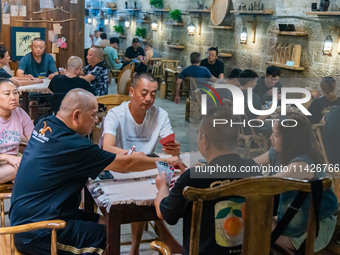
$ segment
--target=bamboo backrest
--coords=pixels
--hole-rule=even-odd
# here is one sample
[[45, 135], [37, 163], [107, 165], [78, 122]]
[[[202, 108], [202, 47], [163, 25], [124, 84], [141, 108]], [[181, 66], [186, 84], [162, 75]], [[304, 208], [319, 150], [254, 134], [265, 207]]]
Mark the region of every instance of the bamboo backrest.
[[117, 94], [128, 95], [129, 95], [129, 90], [132, 79], [134, 75], [134, 71], [135, 65], [133, 62], [123, 68], [118, 77], [117, 88]]
[[[34, 230], [43, 229], [51, 229], [51, 255], [57, 255], [57, 234], [56, 229], [64, 229], [66, 225], [66, 222], [61, 220], [51, 220], [49, 221], [44, 221], [33, 223], [28, 224], [9, 227], [0, 228], [0, 232], [1, 242], [0, 247], [2, 250], [6, 250], [6, 253], [1, 254], [12, 254], [10, 255], [21, 254], [16, 249], [14, 245], [14, 234], [26, 232]], [[7, 252], [10, 248], [10, 253]]]
[[109, 54], [104, 53], [104, 57], [106, 68], [109, 70], [113, 70], [114, 68], [113, 64], [110, 59], [108, 55]]
[[313, 124], [312, 127], [315, 137], [317, 141], [317, 144], [322, 154], [323, 160], [324, 163], [329, 164], [329, 163], [325, 150], [322, 139], [322, 130], [324, 125], [322, 124]]
[[165, 77], [165, 68], [168, 68], [174, 70], [178, 69], [179, 61], [180, 60], [167, 60], [163, 59], [162, 61], [162, 65], [163, 77]]
[[150, 62], [152, 67], [151, 70], [151, 74], [156, 78], [161, 78], [163, 77], [163, 73], [161, 72], [162, 64], [162, 60], [164, 59], [160, 58], [150, 58]]
[[[203, 188], [185, 187], [183, 194], [186, 199], [193, 202], [190, 239], [190, 255], [195, 255], [199, 254], [199, 244], [201, 225], [203, 201], [215, 200], [223, 197], [238, 196], [244, 197], [246, 201], [245, 218], [242, 253], [244, 255], [249, 255], [270, 254], [270, 245], [272, 226], [272, 219], [274, 200], [274, 196], [289, 191], [298, 191], [311, 192], [311, 187], [308, 180], [300, 180], [287, 178], [265, 177], [254, 177], [234, 181], [227, 184], [211, 188]], [[316, 230], [316, 226], [313, 203], [311, 203], [311, 208], [308, 223], [306, 246], [305, 254], [313, 254], [314, 242]], [[323, 190], [327, 190], [331, 187], [332, 181], [328, 178], [322, 178]]]

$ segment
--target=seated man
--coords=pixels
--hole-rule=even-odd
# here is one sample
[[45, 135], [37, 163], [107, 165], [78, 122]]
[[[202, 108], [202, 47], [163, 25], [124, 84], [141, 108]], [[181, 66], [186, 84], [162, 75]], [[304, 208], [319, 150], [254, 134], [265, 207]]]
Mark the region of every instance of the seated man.
[[200, 66], [202, 66], [207, 67], [213, 76], [218, 79], [224, 79], [224, 63], [219, 60], [218, 59], [218, 48], [216, 47], [210, 47], [208, 50], [208, 56], [207, 58], [202, 60]]
[[103, 32], [103, 33], [100, 34], [101, 41], [99, 42], [99, 46], [103, 48], [107, 47], [110, 43], [110, 42], [107, 38], [107, 34]]
[[45, 41], [39, 38], [36, 38], [32, 41], [31, 48], [32, 51], [23, 57], [20, 61], [18, 66], [17, 75], [19, 77], [24, 77], [25, 75], [29, 75], [36, 78], [49, 77], [47, 78], [52, 79], [54, 75], [58, 75], [58, 71], [55, 62], [53, 58], [49, 53], [45, 53], [46, 48]]
[[228, 78], [224, 81], [228, 84], [230, 84], [238, 87], [240, 86], [238, 78], [240, 73], [242, 72], [242, 69], [238, 68], [236, 68], [232, 69], [232, 70], [228, 76]]
[[[252, 159], [244, 159], [239, 156], [237, 152], [238, 136], [239, 134], [237, 125], [213, 125], [215, 119], [225, 119], [229, 120], [234, 118], [230, 108], [219, 107], [211, 109], [203, 119], [200, 126], [197, 139], [197, 144], [200, 152], [208, 163], [207, 166], [230, 166], [234, 167], [239, 171], [241, 167], [257, 165]], [[216, 176], [210, 178], [202, 174], [201, 179], [196, 172], [198, 178], [191, 178], [196, 168], [193, 168], [184, 172], [176, 182], [174, 186], [169, 193], [169, 185], [163, 173], [156, 178], [156, 185], [159, 192], [154, 202], [158, 217], [165, 220], [169, 224], [173, 225], [177, 223], [179, 219], [183, 217], [183, 244], [184, 250], [183, 254], [189, 254], [190, 233], [192, 216], [192, 203], [186, 200], [183, 195], [183, 191], [186, 186], [201, 188], [209, 188], [211, 183], [228, 179], [233, 180], [235, 177], [228, 176], [228, 173], [224, 173], [225, 177], [223, 178]], [[222, 208], [217, 206], [223, 204], [223, 209], [234, 204], [226, 198], [222, 201], [204, 202], [202, 216], [199, 249], [199, 254], [241, 254], [241, 248], [242, 240], [238, 232], [232, 231], [233, 236], [227, 236], [228, 230], [222, 227], [218, 231], [217, 227], [220, 223], [215, 217], [215, 208]], [[221, 241], [216, 238], [219, 235], [223, 235], [223, 239], [227, 239], [224, 245], [221, 245]], [[240, 222], [241, 215], [235, 216]], [[208, 172], [207, 176], [212, 176]]]
[[265, 101], [272, 101], [272, 88], [274, 87], [278, 88], [278, 93], [279, 93], [278, 97], [280, 100], [280, 92], [282, 85], [279, 81], [280, 75], [281, 77], [281, 69], [275, 66], [268, 66], [266, 70], [266, 74], [265, 77], [262, 77], [257, 80], [257, 83], [255, 88], [253, 92], [257, 94], [260, 97], [262, 105], [265, 105]]
[[71, 90], [77, 88], [81, 88], [86, 90], [94, 94], [94, 90], [92, 86], [84, 79], [78, 77], [82, 74], [83, 63], [82, 59], [76, 56], [71, 56], [67, 62], [67, 67], [64, 75], [57, 75], [53, 77], [49, 85], [49, 88], [53, 93], [51, 100], [51, 113], [55, 115], [59, 110], [62, 101], [67, 93]]
[[87, 60], [89, 64], [83, 69], [84, 75], [85, 76], [79, 76], [89, 82], [92, 86], [95, 92], [95, 96], [107, 95], [108, 93], [109, 78], [108, 77], [108, 71], [105, 65], [103, 51], [100, 47], [96, 46], [94, 46], [89, 49], [87, 57]]
[[191, 65], [183, 69], [178, 78], [176, 82], [176, 88], [175, 103], [178, 104], [180, 100], [180, 87], [182, 83], [183, 79], [187, 78], [188, 77], [206, 79], [214, 81], [218, 80], [216, 78], [212, 76], [211, 72], [205, 67], [200, 66], [201, 60], [200, 53], [196, 52], [194, 52], [190, 54], [190, 59]]
[[106, 64], [108, 64], [108, 66], [112, 66], [114, 70], [119, 70], [122, 68], [123, 64], [118, 58], [118, 53], [117, 53], [119, 41], [120, 40], [116, 37], [111, 37], [110, 40], [110, 45], [104, 48], [104, 54], [107, 54], [107, 56], [106, 60], [111, 62]]
[[[67, 222], [65, 229], [58, 231], [57, 239], [59, 254], [103, 254], [105, 247], [105, 236], [106, 230], [101, 217], [97, 214], [85, 212], [79, 209], [81, 191], [89, 177], [96, 178], [103, 169], [119, 171], [119, 172], [140, 171], [155, 167], [155, 162], [161, 159], [144, 157], [139, 155], [117, 155], [103, 150], [89, 140], [85, 136], [90, 134], [98, 120], [97, 116], [98, 106], [97, 100], [93, 94], [82, 89], [73, 89], [66, 95], [56, 116], [50, 116], [42, 120], [36, 125], [23, 156], [13, 188], [10, 212], [10, 220], [12, 226], [54, 219], [61, 219]], [[50, 254], [50, 239], [51, 232], [47, 230], [40, 230], [32, 232], [15, 234], [15, 245], [18, 250], [27, 254]], [[176, 157], [165, 159], [169, 164], [177, 165], [184, 169], [183, 163]]]
[[[148, 73], [142, 73], [134, 77], [130, 89], [131, 101], [122, 103], [121, 105], [110, 110], [105, 118], [104, 127], [103, 149], [118, 154], [127, 154], [129, 150], [132, 146], [136, 146], [136, 151], [132, 154], [150, 154], [154, 152], [159, 137], [163, 138], [173, 133], [167, 113], [161, 108], [153, 106], [156, 96], [158, 85], [154, 77]], [[139, 245], [142, 234], [144, 223], [132, 223], [132, 245], [130, 254], [138, 254]], [[172, 237], [162, 222], [156, 221], [157, 226], [159, 230], [160, 238], [167, 241], [172, 242], [173, 251], [181, 251], [180, 245], [170, 239]], [[179, 155], [180, 151], [180, 146], [176, 141], [165, 144], [163, 151], [172, 155]]]
[[0, 78], [4, 78], [8, 79], [16, 85], [18, 86], [29, 85], [43, 82], [43, 80], [37, 78], [27, 77], [14, 77], [7, 72], [4, 68], [9, 64], [10, 58], [9, 54], [5, 46], [1, 45], [0, 46]]
[[132, 45], [126, 49], [125, 56], [125, 61], [128, 62], [134, 61], [136, 63], [135, 66], [135, 72], [139, 73], [144, 72], [147, 70], [147, 66], [140, 62], [140, 56], [144, 57], [145, 55], [145, 53], [142, 47], [139, 47], [139, 40], [138, 38], [134, 38], [132, 42]]
[[102, 39], [100, 37], [101, 32], [99, 30], [95, 30], [94, 32], [93, 43], [94, 46], [100, 46], [99, 44]]
[[150, 59], [153, 58], [159, 58], [161, 57], [158, 51], [154, 50], [152, 47], [151, 43], [147, 42], [144, 47], [145, 51], [145, 57], [140, 57], [143, 64], [147, 66], [151, 65], [150, 64]]

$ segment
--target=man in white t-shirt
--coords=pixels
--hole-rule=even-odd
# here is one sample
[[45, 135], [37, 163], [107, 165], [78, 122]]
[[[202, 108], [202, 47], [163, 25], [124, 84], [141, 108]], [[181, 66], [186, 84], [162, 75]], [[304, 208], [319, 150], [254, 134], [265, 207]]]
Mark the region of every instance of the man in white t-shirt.
[[[156, 80], [150, 73], [142, 73], [135, 76], [130, 87], [130, 91], [131, 101], [122, 103], [121, 105], [110, 110], [105, 118], [103, 136], [103, 149], [118, 154], [127, 154], [129, 150], [132, 146], [136, 146], [134, 153], [138, 153], [142, 155], [153, 153], [159, 138], [163, 138], [173, 133], [173, 132], [167, 112], [161, 108], [153, 106], [156, 96], [158, 85]], [[156, 221], [159, 237], [170, 246], [171, 250], [176, 253], [181, 253], [182, 246], [174, 239], [166, 227], [163, 221]], [[132, 235], [132, 244], [130, 254], [139, 254], [139, 246], [145, 222], [131, 223]], [[162, 150], [168, 154], [179, 156], [180, 150], [180, 144], [174, 141], [166, 144]]]

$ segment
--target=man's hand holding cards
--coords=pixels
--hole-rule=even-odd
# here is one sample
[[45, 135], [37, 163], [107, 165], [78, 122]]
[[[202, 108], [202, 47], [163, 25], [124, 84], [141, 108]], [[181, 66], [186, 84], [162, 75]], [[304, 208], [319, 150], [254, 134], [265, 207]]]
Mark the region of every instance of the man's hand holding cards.
[[167, 163], [166, 162], [158, 161], [156, 164], [158, 171], [160, 175], [164, 172], [165, 172], [165, 177], [167, 181], [168, 185], [170, 185], [172, 179], [174, 174], [174, 167], [173, 167]]
[[173, 133], [161, 139], [160, 142], [163, 146], [164, 148], [162, 149], [164, 152], [173, 156], [178, 156], [180, 153], [180, 144], [175, 141], [175, 133]]

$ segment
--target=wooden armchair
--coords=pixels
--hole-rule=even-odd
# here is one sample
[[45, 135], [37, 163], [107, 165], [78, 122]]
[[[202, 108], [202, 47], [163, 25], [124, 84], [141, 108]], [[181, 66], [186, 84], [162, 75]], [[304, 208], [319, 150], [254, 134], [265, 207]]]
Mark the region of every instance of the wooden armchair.
[[129, 90], [132, 79], [134, 75], [134, 71], [135, 65], [133, 62], [123, 68], [118, 77], [117, 88], [117, 94], [128, 95], [129, 95]]
[[[272, 228], [272, 219], [274, 200], [274, 196], [281, 193], [289, 191], [298, 191], [311, 192], [311, 184], [306, 180], [299, 180], [287, 178], [263, 177], [254, 177], [235, 181], [217, 187], [201, 189], [203, 188], [186, 187], [183, 192], [186, 199], [193, 202], [190, 239], [190, 255], [195, 255], [199, 254], [199, 244], [201, 225], [203, 201], [207, 201], [216, 200], [220, 198], [234, 196], [240, 196], [245, 198], [245, 208], [243, 244], [242, 255], [270, 255], [270, 244]], [[310, 203], [311, 209], [308, 221], [308, 225], [305, 254], [313, 254], [314, 240], [315, 239], [316, 223], [315, 216], [313, 212], [314, 208], [313, 203]], [[328, 178], [322, 179], [323, 189], [328, 190], [331, 186], [332, 181]], [[156, 250], [161, 250], [159, 243], [152, 242], [151, 247]], [[163, 255], [168, 253], [162, 250]]]
[[162, 72], [162, 58], [150, 58], [151, 68], [151, 73], [155, 78], [160, 80], [164, 78], [164, 76]]
[[57, 235], [56, 230], [65, 228], [67, 222], [60, 220], [53, 220], [49, 221], [44, 221], [10, 227], [6, 227], [0, 228], [0, 250], [1, 254], [21, 255], [21, 253], [15, 249], [14, 243], [14, 239], [13, 235], [17, 233], [27, 232], [29, 231], [41, 229], [52, 229], [51, 238], [51, 255], [57, 255]]
[[[175, 90], [174, 89], [176, 85], [176, 81], [178, 76], [178, 72], [177, 71], [179, 63], [179, 60], [164, 60], [163, 58], [162, 63], [162, 69], [164, 80], [166, 84], [166, 95], [171, 94], [171, 99], [173, 100], [175, 96], [174, 93]], [[173, 71], [166, 71], [166, 69], [171, 70]]]
[[186, 78], [183, 80], [184, 86], [185, 86], [187, 90], [189, 90], [190, 95], [187, 99], [186, 102], [185, 121], [189, 121], [191, 116], [194, 119], [199, 119], [201, 115], [201, 92], [199, 88], [197, 86], [196, 82], [194, 78]]

